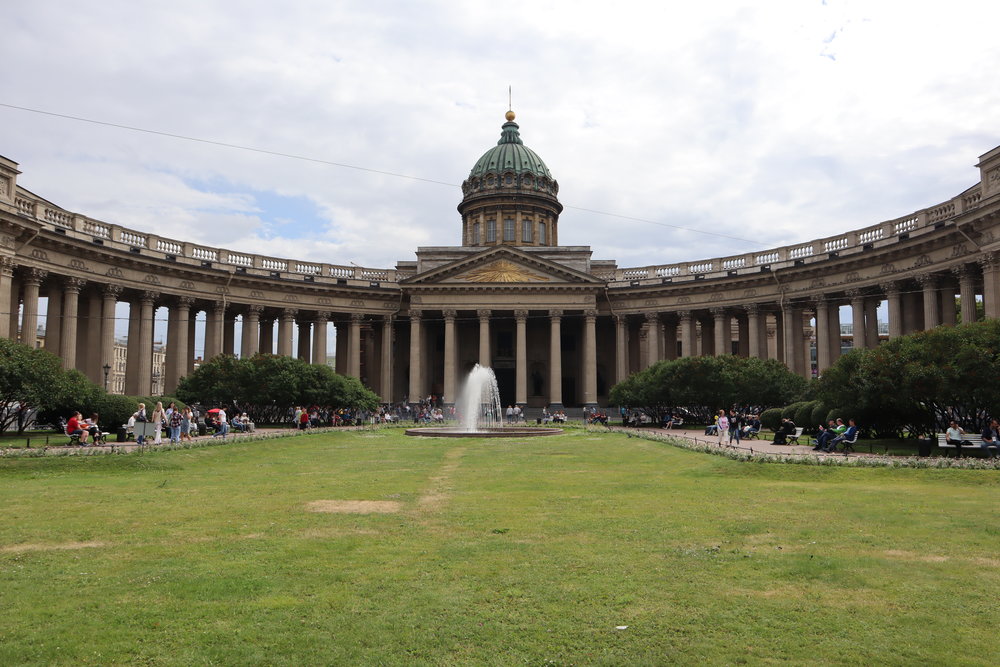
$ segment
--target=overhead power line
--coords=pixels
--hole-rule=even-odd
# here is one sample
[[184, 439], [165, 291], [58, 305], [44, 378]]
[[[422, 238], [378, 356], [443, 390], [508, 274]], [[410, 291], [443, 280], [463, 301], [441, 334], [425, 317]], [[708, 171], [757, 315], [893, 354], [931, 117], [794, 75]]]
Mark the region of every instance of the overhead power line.
[[[62, 119], [186, 141], [302, 161], [422, 182], [438, 185], [459, 188], [459, 184], [418, 176], [367, 167], [291, 153], [190, 136], [55, 112], [0, 102], [0, 107]], [[564, 204], [564, 208], [637, 222], [655, 225], [676, 230], [738, 241], [760, 247], [766, 247], [760, 241], [741, 238], [713, 231], [693, 228], [627, 215]]]

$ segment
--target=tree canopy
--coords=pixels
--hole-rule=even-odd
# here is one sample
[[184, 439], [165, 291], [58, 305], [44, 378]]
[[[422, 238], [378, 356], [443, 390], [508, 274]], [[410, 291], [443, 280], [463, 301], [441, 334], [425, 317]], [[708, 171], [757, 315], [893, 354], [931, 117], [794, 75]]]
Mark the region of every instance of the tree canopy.
[[633, 375], [612, 388], [609, 399], [613, 404], [645, 410], [655, 417], [675, 408], [683, 408], [697, 418], [707, 420], [714, 411], [721, 408], [737, 407], [742, 410], [761, 411], [769, 407], [784, 405], [802, 394], [806, 386], [806, 379], [789, 371], [781, 361], [724, 355], [718, 356], [687, 357], [670, 361], [661, 361]]
[[229, 355], [220, 355], [207, 362], [181, 381], [176, 393], [178, 398], [189, 403], [196, 402], [208, 405], [224, 405], [237, 406], [254, 421], [260, 423], [273, 423], [282, 420], [289, 410], [298, 405], [309, 406], [315, 405], [332, 408], [373, 409], [379, 404], [379, 397], [368, 389], [357, 379], [339, 375], [327, 366], [310, 364], [302, 360], [281, 356], [259, 354], [247, 359], [238, 359]]

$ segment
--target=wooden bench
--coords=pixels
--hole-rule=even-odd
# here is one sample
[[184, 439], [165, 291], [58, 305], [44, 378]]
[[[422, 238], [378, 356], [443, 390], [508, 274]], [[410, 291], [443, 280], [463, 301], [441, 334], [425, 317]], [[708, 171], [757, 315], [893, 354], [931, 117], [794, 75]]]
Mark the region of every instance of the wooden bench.
[[[956, 450], [959, 457], [962, 455], [962, 450], [975, 451], [982, 451], [982, 447], [983, 443], [981, 435], [975, 434], [964, 434], [961, 439], [972, 444], [960, 446], [953, 444], [947, 443], [947, 436], [944, 432], [937, 435], [937, 445], [940, 449], [947, 450], [952, 449]], [[996, 449], [996, 445], [990, 445], [990, 449]]]
[[786, 440], [787, 444], [799, 444], [799, 438], [803, 435], [804, 427], [796, 427], [794, 433], [787, 436]]

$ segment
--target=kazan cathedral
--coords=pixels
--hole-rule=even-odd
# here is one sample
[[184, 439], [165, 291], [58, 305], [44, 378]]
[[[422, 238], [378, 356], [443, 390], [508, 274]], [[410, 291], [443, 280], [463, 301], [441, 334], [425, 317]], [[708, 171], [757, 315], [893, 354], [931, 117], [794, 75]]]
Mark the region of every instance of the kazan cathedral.
[[[888, 338], [957, 322], [956, 296], [965, 304], [982, 300], [986, 318], [1000, 317], [1000, 146], [978, 159], [978, 181], [951, 199], [858, 229], [774, 249], [653, 266], [620, 267], [612, 260], [594, 259], [588, 246], [559, 246], [559, 185], [542, 159], [522, 142], [513, 112], [507, 112], [498, 143], [477, 159], [462, 186], [460, 245], [417, 248], [415, 258], [385, 269], [316, 262], [237, 252], [142, 232], [64, 209], [20, 186], [18, 163], [0, 156], [0, 336], [39, 346], [40, 305], [45, 306], [44, 346], [101, 385], [115, 360], [115, 315], [120, 301], [129, 303], [127, 350], [121, 359], [124, 394], [150, 395], [154, 377], [154, 319], [167, 320], [162, 386], [168, 395], [194, 367], [196, 345], [205, 356], [270, 352], [324, 364], [333, 358], [337, 372], [358, 377], [386, 402], [414, 401], [432, 394], [452, 403], [461, 378], [477, 363], [495, 368], [504, 404], [518, 404], [528, 409], [607, 405], [609, 389], [625, 377], [660, 360], [696, 355], [737, 355], [779, 359], [806, 378], [822, 372], [840, 356], [844, 330], [852, 347], [873, 347], [884, 339], [875, 312], [886, 301]], [[330, 326], [336, 327], [336, 350], [326, 349]], [[975, 308], [960, 308], [963, 323], [977, 317]], [[195, 319], [205, 319], [203, 341], [196, 338]], [[850, 322], [841, 322], [841, 306], [849, 306]]]

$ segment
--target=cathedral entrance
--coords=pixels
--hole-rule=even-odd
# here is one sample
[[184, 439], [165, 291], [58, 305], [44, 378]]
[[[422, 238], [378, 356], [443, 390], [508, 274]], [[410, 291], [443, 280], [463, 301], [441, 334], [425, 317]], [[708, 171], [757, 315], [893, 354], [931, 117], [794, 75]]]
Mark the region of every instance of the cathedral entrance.
[[514, 405], [516, 397], [516, 372], [514, 368], [494, 368], [494, 370], [499, 390], [501, 403], [504, 411], [508, 405]]

